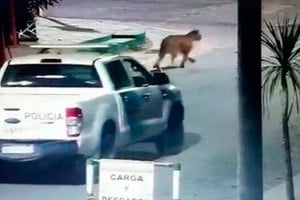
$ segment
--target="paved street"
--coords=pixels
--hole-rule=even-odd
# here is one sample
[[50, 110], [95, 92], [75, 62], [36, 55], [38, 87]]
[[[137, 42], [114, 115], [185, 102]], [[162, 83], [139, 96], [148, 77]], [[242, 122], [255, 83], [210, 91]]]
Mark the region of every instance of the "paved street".
[[[80, 18], [102, 20], [104, 24], [115, 20], [152, 30], [156, 28], [181, 31], [196, 28], [200, 29], [204, 37], [203, 41], [205, 45], [194, 53], [197, 63], [189, 64], [186, 69], [178, 69], [166, 70], [173, 82], [181, 88], [186, 108], [186, 118], [185, 122], [186, 138], [184, 151], [178, 155], [160, 158], [158, 157], [151, 144], [138, 144], [120, 152], [120, 157], [161, 161], [182, 162], [181, 193], [181, 198], [185, 200], [237, 200], [237, 163], [238, 105], [237, 90], [236, 17], [236, 4], [232, 1], [214, 0], [212, 4], [209, 0], [202, 1], [192, 0], [181, 1], [177, 0], [137, 1], [133, 0], [103, 1], [89, 0], [84, 5], [78, 0], [64, 0], [62, 4], [50, 10], [46, 15], [61, 18]], [[45, 173], [41, 172], [30, 172], [27, 169], [17, 172], [12, 169], [1, 175], [0, 193], [4, 200], [18, 200], [22, 195], [22, 200], [50, 199], [63, 200], [68, 199], [81, 200], [85, 198], [85, 192], [82, 174], [72, 173], [66, 167], [62, 169], [56, 168]], [[278, 185], [282, 183], [284, 176], [281, 146], [280, 117], [280, 105], [277, 101], [271, 105], [272, 114], [270, 119], [264, 118], [264, 183], [265, 191], [269, 191]], [[297, 122], [299, 117], [293, 117], [291, 126], [295, 175], [300, 173], [300, 127]], [[163, 170], [159, 170], [157, 176], [156, 195], [158, 200], [165, 200], [169, 199], [171, 185], [170, 174]], [[289, 4], [279, 5], [268, 1], [270, 6], [265, 9], [265, 17], [272, 19], [275, 10], [284, 9], [291, 9]], [[151, 56], [145, 63], [151, 66], [156, 55]], [[135, 54], [139, 59], [146, 56]], [[300, 188], [299, 184], [294, 188]], [[123, 15], [119, 14], [121, 9]]]
[[189, 0], [185, 1], [177, 0], [146, 0], [142, 1], [134, 0], [116, 0], [112, 1], [98, 0], [91, 0], [87, 1], [83, 4], [81, 0], [64, 0], [61, 5], [61, 6], [48, 10], [49, 15], [56, 17], [62, 17], [81, 18], [92, 19], [113, 20], [141, 22], [157, 22], [161, 23], [168, 20], [169, 21], [177, 22], [183, 20], [179, 18], [201, 13], [201, 9], [213, 6], [218, 6], [233, 2], [235, 0], [216, 0], [212, 1], [208, 0], [203, 0], [199, 1], [195, 0]]

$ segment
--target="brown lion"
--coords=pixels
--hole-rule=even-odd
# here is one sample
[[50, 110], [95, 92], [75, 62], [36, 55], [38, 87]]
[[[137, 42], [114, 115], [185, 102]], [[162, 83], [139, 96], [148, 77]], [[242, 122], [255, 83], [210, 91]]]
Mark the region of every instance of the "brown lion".
[[161, 43], [158, 55], [159, 56], [154, 66], [153, 67], [160, 71], [161, 69], [159, 65], [161, 61], [162, 61], [166, 54], [171, 54], [172, 64], [179, 53], [183, 55], [183, 58], [180, 67], [183, 68], [185, 67], [185, 62], [188, 60], [194, 62], [194, 59], [190, 58], [189, 59], [189, 54], [192, 49], [194, 40], [195, 41], [199, 41], [203, 38], [198, 30], [193, 30], [188, 33], [184, 35], [170, 35], [164, 38]]

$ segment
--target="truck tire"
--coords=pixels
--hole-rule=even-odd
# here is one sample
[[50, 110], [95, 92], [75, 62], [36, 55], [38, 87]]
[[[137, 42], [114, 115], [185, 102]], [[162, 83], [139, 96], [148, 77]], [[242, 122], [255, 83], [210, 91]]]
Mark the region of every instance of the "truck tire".
[[182, 105], [175, 105], [177, 106], [173, 106], [170, 112], [167, 127], [165, 131], [156, 139], [155, 144], [157, 151], [160, 156], [169, 155], [173, 155], [178, 153], [182, 150], [184, 142], [184, 134], [183, 117], [184, 111]]
[[[109, 158], [114, 158], [116, 154], [115, 147], [115, 132], [116, 130], [114, 122], [110, 121], [109, 121], [104, 124], [104, 125], [101, 132], [101, 142], [100, 142], [98, 150], [90, 157], [94, 159]], [[85, 162], [87, 158], [83, 158], [79, 156], [73, 159], [72, 160], [72, 167], [75, 174], [80, 174], [85, 173]], [[96, 169], [95, 178], [97, 178], [98, 174], [98, 172]]]
[[114, 158], [116, 154], [115, 141], [116, 127], [114, 123], [114, 122], [109, 121], [104, 124], [101, 136], [100, 153], [100, 158]]

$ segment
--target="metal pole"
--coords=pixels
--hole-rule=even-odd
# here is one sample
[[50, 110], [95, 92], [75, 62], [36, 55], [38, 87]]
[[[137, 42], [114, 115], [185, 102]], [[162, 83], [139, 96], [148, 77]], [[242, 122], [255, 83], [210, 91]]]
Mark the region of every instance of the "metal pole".
[[94, 195], [93, 192], [94, 175], [94, 166], [92, 161], [91, 160], [87, 160], [86, 163], [86, 190], [88, 197], [92, 197]]
[[180, 187], [179, 189], [180, 181], [180, 177], [181, 165], [179, 164], [174, 164], [173, 171], [173, 198], [171, 199], [176, 200], [180, 200]]
[[5, 15], [4, 10], [3, 10], [5, 6], [4, 1], [0, 1], [0, 67], [2, 67], [2, 64], [5, 62], [6, 58], [6, 47], [4, 35], [4, 28], [5, 30], [4, 25]]
[[15, 5], [15, 0], [9, 0], [9, 24], [10, 32], [9, 30], [10, 38], [10, 45], [17, 45], [18, 42], [17, 37], [16, 24]]
[[5, 40], [3, 30], [3, 26], [1, 25], [1, 21], [0, 24], [0, 69], [7, 58], [6, 51]]
[[238, 0], [238, 69], [239, 79], [238, 83], [239, 99], [239, 137], [238, 160], [238, 192], [240, 200], [263, 200], [263, 186], [262, 163], [262, 133], [261, 88], [261, 6], [261, 0]]

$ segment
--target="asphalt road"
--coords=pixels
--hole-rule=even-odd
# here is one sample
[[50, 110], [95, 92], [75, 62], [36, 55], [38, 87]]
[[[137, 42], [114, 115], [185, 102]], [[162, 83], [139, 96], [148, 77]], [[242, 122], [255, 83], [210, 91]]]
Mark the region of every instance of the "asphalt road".
[[[78, 0], [64, 0], [61, 5], [49, 11], [47, 15], [59, 17], [90, 18], [126, 21], [136, 21], [140, 23], [154, 24], [162, 26], [194, 27], [201, 28], [219, 41], [211, 51], [196, 57], [197, 63], [187, 65], [187, 69], [175, 69], [167, 71], [172, 81], [181, 88], [186, 109], [186, 117], [185, 122], [186, 138], [184, 151], [174, 156], [159, 158], [151, 144], [134, 145], [120, 153], [121, 158], [152, 160], [159, 161], [170, 161], [182, 163], [181, 192], [182, 199], [189, 200], [205, 199], [210, 200], [232, 200], [237, 199], [237, 173], [238, 115], [236, 35], [236, 20], [235, 5], [229, 4], [221, 10], [217, 8], [226, 1], [221, 0], [212, 2], [207, 0], [200, 3], [196, 0], [182, 1], [177, 0], [149, 1], [127, 1], [123, 0], [107, 1], [88, 0], [83, 4]], [[12, 167], [1, 173], [0, 181], [4, 184], [0, 185], [1, 199], [10, 200], [18, 200], [21, 196], [23, 200], [51, 199], [62, 200], [68, 199], [81, 200], [85, 198], [83, 168], [81, 173], [76, 173], [69, 170], [67, 166], [61, 165], [45, 172], [30, 171], [30, 167], [14, 168]], [[271, 105], [272, 115], [270, 119], [264, 118], [264, 169], [265, 189], [269, 189], [282, 182], [284, 176], [281, 146], [280, 117], [280, 105], [277, 101]], [[156, 192], [158, 199], [167, 200], [170, 194], [170, 174], [166, 171], [160, 170], [157, 175]], [[300, 172], [299, 128], [296, 116], [292, 121], [292, 134], [293, 152], [295, 173]]]
[[176, 22], [177, 20], [181, 21], [180, 17], [186, 17], [186, 15], [191, 15], [200, 11], [198, 10], [213, 6], [217, 6], [232, 2], [235, 0], [216, 0], [212, 1], [208, 0], [187, 0], [183, 1], [179, 0], [145, 0], [141, 1], [137, 0], [115, 0], [111, 1], [99, 0], [89, 0], [84, 2], [84, 4], [79, 0], [63, 0], [61, 4], [53, 9], [48, 10], [49, 15], [57, 17], [70, 17], [77, 18], [100, 19], [104, 20], [107, 19], [111, 20], [130, 21], [134, 21], [161, 22], [166, 20], [170, 20]]

